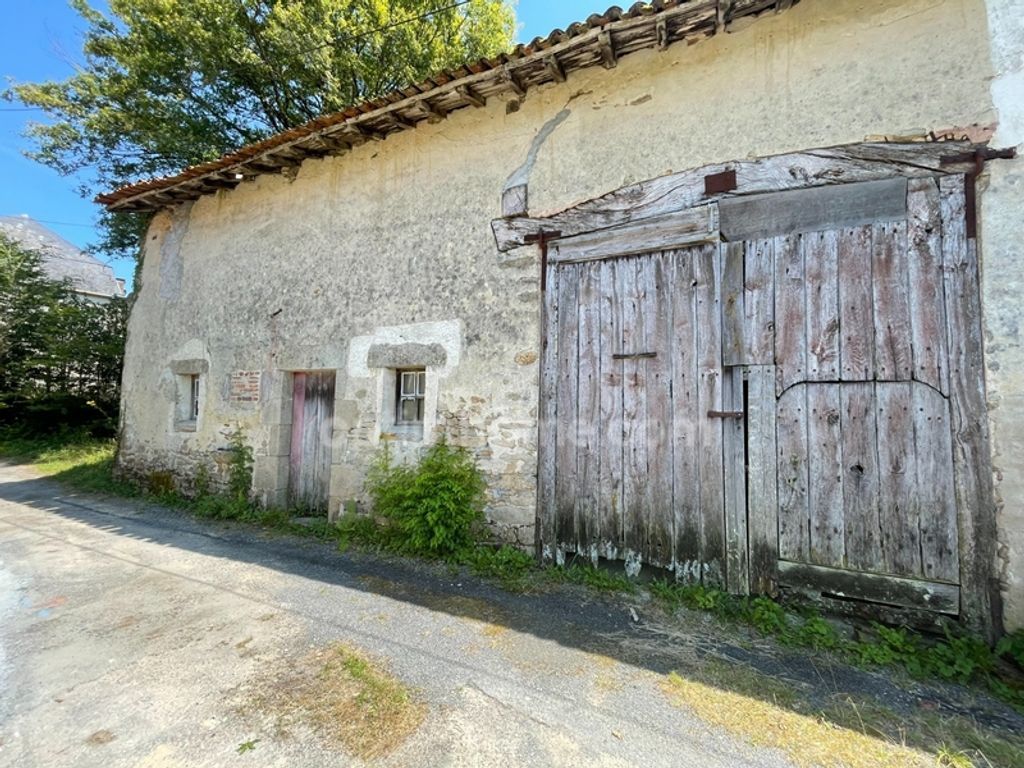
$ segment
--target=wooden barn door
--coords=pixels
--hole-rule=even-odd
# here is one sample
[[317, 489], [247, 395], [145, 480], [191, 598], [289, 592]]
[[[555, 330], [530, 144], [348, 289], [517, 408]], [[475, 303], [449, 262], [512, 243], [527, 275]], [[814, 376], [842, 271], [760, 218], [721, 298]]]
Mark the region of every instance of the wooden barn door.
[[555, 246], [548, 265], [545, 297], [546, 333], [542, 371], [542, 455], [540, 483], [540, 539], [546, 558], [560, 559], [570, 551], [595, 561], [600, 557], [624, 560], [628, 571], [637, 571], [642, 563], [673, 568], [686, 578], [722, 584], [724, 548], [722, 420], [706, 413], [722, 410], [721, 313], [719, 303], [721, 274], [718, 244], [702, 244], [617, 257], [612, 243], [609, 256]]
[[775, 583], [835, 600], [856, 601], [955, 614], [960, 613], [960, 519], [976, 476], [984, 470], [984, 460], [956, 438], [973, 419], [983, 420], [977, 266], [965, 235], [964, 182], [960, 176], [874, 182], [722, 200], [721, 227], [725, 239], [724, 354], [726, 364], [745, 366], [750, 568], [754, 591], [772, 591]]
[[297, 372], [293, 374], [292, 431], [290, 457], [289, 493], [291, 506], [316, 513], [326, 513], [328, 505], [335, 384], [335, 372]]

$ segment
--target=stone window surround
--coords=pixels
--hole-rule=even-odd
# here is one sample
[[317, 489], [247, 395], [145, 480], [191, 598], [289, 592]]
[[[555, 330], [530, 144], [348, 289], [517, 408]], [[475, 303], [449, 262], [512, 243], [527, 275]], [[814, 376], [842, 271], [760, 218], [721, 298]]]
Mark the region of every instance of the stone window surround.
[[[209, 391], [208, 382], [209, 362], [203, 359], [184, 359], [171, 361], [169, 367], [175, 379], [175, 398], [173, 418], [173, 427], [175, 432], [196, 432], [202, 417], [202, 405]], [[200, 409], [196, 418], [192, 418], [191, 412], [192, 394], [192, 378], [198, 376], [199, 397]]]
[[[447, 365], [447, 354], [443, 346], [436, 344], [407, 343], [377, 343], [370, 347], [367, 356], [367, 368], [376, 373], [377, 393], [377, 421], [376, 438], [390, 434], [397, 442], [430, 444], [437, 418], [440, 371]], [[422, 424], [404, 425], [395, 424], [397, 419], [395, 396], [398, 372], [409, 369], [422, 369], [426, 371], [426, 387], [424, 395], [424, 416]]]

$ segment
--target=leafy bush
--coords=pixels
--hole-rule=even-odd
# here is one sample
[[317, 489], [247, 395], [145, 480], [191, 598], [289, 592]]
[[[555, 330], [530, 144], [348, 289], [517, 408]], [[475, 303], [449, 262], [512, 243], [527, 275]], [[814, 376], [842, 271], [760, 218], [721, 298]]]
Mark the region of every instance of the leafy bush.
[[1018, 630], [1001, 638], [996, 647], [996, 655], [1001, 658], [1006, 658], [1013, 662], [1024, 671], [1024, 630]]
[[377, 513], [389, 519], [401, 535], [401, 550], [407, 553], [436, 557], [451, 557], [470, 552], [482, 522], [486, 485], [473, 459], [465, 450], [450, 447], [444, 441], [429, 447], [416, 465], [393, 465], [390, 452], [386, 445], [368, 475], [367, 486]]
[[246, 443], [243, 430], [237, 428], [229, 436], [229, 442], [230, 458], [228, 464], [228, 489], [229, 495], [236, 503], [248, 505], [252, 486], [254, 457], [252, 448]]

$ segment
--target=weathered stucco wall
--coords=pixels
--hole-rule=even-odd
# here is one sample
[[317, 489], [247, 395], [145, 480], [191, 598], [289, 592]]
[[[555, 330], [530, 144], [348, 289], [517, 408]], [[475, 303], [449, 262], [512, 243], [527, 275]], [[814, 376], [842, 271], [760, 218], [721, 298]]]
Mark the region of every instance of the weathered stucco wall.
[[1018, 0], [988, 0], [988, 18], [992, 40], [991, 51], [994, 76], [991, 85], [992, 100], [998, 113], [998, 128], [992, 144], [999, 148], [1017, 147], [1017, 159], [989, 163], [980, 183], [980, 239], [982, 250], [982, 297], [985, 316], [986, 372], [999, 536], [998, 567], [1003, 597], [1004, 622], [1009, 629], [1024, 627], [1024, 338], [1024, 156], [1024, 4]]
[[[387, 376], [367, 364], [367, 351], [378, 342], [440, 344], [447, 350], [445, 365], [431, 372], [435, 432], [476, 451], [491, 483], [490, 519], [505, 536], [532, 544], [535, 494], [539, 275], [536, 248], [499, 256], [488, 228], [508, 179], [528, 180], [532, 213], [553, 211], [638, 180], [718, 161], [994, 121], [984, 0], [805, 0], [788, 12], [763, 18], [699, 44], [634, 54], [609, 72], [600, 68], [572, 74], [567, 83], [531, 90], [523, 101], [500, 100], [359, 148], [346, 156], [305, 162], [294, 179], [270, 175], [157, 217], [149, 234], [140, 291], [131, 320], [126, 368], [122, 465], [143, 474], [164, 466], [187, 475], [225, 444], [224, 431], [241, 425], [257, 449], [256, 485], [269, 501], [280, 501], [287, 481], [289, 371], [322, 368], [338, 370], [332, 503], [360, 500], [365, 464], [379, 445]], [[176, 358], [208, 360], [205, 407], [194, 432], [173, 432], [179, 382], [169, 364]], [[259, 403], [231, 403], [228, 397], [231, 372], [264, 371]]]

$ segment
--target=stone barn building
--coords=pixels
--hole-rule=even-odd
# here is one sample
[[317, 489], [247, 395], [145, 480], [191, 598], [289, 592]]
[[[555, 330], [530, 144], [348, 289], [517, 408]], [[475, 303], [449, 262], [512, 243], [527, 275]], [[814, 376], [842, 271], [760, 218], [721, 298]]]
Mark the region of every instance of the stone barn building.
[[137, 476], [168, 469], [185, 485], [201, 466], [216, 467], [230, 431], [241, 428], [255, 452], [254, 492], [266, 503], [336, 511], [365, 507], [364, 472], [385, 439], [406, 457], [440, 437], [474, 452], [489, 484], [488, 522], [499, 535], [557, 561], [569, 555], [622, 561], [629, 572], [654, 566], [741, 593], [797, 589], [839, 608], [894, 607], [925, 621], [944, 614], [985, 630], [1024, 626], [1024, 352], [1022, 345], [1024, 158], [1024, 16], [1019, 0], [668, 0], [605, 12], [492, 60], [475, 62], [169, 177], [134, 184], [99, 198], [110, 210], [153, 212], [129, 328], [119, 466]]

